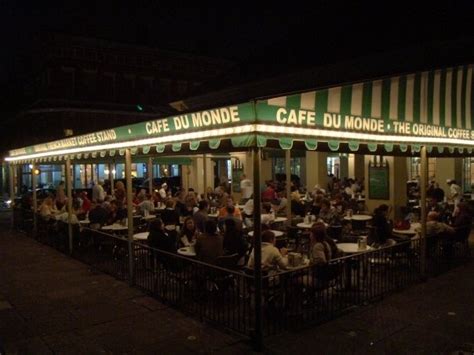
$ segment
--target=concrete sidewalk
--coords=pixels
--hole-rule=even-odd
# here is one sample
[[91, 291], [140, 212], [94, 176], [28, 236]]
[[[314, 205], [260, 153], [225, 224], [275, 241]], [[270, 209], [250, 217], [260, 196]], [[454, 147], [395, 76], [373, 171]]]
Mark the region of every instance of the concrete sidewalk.
[[246, 339], [225, 333], [184, 315], [114, 278], [92, 270], [87, 266], [33, 240], [5, 229], [0, 232], [0, 340], [7, 354], [86, 354], [157, 353], [172, 354], [205, 353], [234, 354], [251, 351]]
[[[164, 305], [125, 283], [91, 269], [85, 265], [33, 240], [4, 228], [0, 232], [0, 340], [8, 354], [36, 354], [157, 353], [172, 354], [205, 353], [233, 354], [252, 353], [248, 339], [217, 330]], [[266, 353], [275, 354], [430, 354], [450, 354], [457, 350], [463, 350], [470, 354], [474, 353], [474, 262], [470, 263], [424, 283], [390, 296], [376, 304], [361, 307], [346, 315], [328, 323], [295, 333], [288, 333], [265, 339]]]

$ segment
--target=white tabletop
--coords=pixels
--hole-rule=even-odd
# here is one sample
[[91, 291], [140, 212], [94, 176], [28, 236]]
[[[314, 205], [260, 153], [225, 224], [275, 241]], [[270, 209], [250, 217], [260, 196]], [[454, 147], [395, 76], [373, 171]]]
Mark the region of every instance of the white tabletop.
[[312, 227], [314, 223], [315, 222], [308, 223], [300, 222], [302, 223], [298, 223], [297, 226], [299, 228], [308, 229], [312, 228]]
[[417, 233], [416, 229], [421, 227], [421, 224], [419, 223], [412, 223], [410, 226], [410, 228], [405, 230], [395, 229], [394, 227], [393, 232], [395, 234], [410, 235], [414, 235]]
[[[275, 234], [275, 237], [280, 237], [284, 235], [284, 232], [277, 230], [269, 230]], [[254, 232], [252, 231], [251, 231], [247, 234], [252, 237], [253, 237]]]
[[179, 248], [177, 251], [178, 254], [186, 256], [196, 256], [196, 253], [194, 247], [181, 247], [183, 248]]
[[355, 221], [367, 221], [372, 220], [372, 216], [368, 215], [358, 215], [356, 214], [351, 217], [347, 216], [344, 216], [344, 220], [350, 221], [354, 220]]
[[156, 215], [153, 215], [151, 214], [147, 216], [143, 216], [142, 219], [147, 220], [151, 220], [156, 218]]
[[133, 235], [133, 239], [138, 240], [147, 240], [149, 233], [150, 232], [140, 232], [142, 233], [138, 233]]
[[335, 245], [346, 254], [359, 253], [366, 252], [372, 250], [374, 249], [368, 245], [366, 250], [359, 250], [358, 245], [357, 243], [339, 243]]
[[269, 222], [272, 223], [278, 223], [285, 222], [289, 219], [285, 217], [277, 217], [273, 220]]
[[113, 224], [111, 225], [104, 226], [100, 229], [105, 230], [121, 231], [129, 229], [127, 228], [129, 227], [118, 224]]
[[84, 219], [86, 220], [81, 220], [80, 219], [79, 224], [83, 225], [87, 225], [90, 224], [90, 220], [88, 219]]

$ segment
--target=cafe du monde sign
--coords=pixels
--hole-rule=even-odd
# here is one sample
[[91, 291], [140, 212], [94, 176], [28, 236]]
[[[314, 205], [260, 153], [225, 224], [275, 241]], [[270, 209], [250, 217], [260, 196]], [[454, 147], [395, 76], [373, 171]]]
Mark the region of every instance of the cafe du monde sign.
[[[270, 111], [275, 111], [273, 115], [264, 115], [269, 120], [274, 119], [278, 124], [291, 126], [304, 127], [322, 128], [334, 130], [380, 134], [388, 134], [429, 137], [474, 140], [474, 130], [459, 128], [444, 127], [430, 124], [404, 121], [388, 120], [335, 113], [326, 112], [322, 114], [322, 119], [317, 119], [315, 111], [299, 109], [290, 109], [283, 107], [276, 108], [272, 107], [266, 107]], [[264, 112], [267, 109], [263, 108]]]
[[474, 130], [460, 128], [446, 127], [416, 122], [389, 120], [328, 112], [317, 113], [311, 110], [297, 109], [268, 105], [264, 103], [246, 103], [238, 105], [169, 117], [135, 124], [69, 138], [10, 151], [10, 156], [15, 156], [61, 149], [88, 146], [93, 146], [116, 142], [131, 141], [154, 136], [163, 136], [192, 131], [205, 130], [250, 124], [262, 124], [291, 127], [312, 128], [373, 134], [383, 134], [469, 140], [474, 141]]

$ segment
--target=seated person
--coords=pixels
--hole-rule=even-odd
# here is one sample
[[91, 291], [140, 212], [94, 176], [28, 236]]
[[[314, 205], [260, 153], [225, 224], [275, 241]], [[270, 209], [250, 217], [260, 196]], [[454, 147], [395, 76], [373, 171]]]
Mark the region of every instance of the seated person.
[[159, 217], [150, 222], [149, 230], [149, 234], [147, 240], [150, 247], [158, 249], [169, 252], [175, 253], [177, 249], [177, 244], [175, 234], [164, 229], [164, 223]]
[[204, 233], [200, 234], [197, 238], [195, 246], [195, 250], [197, 258], [201, 261], [212, 264], [216, 262], [216, 259], [224, 254], [223, 243], [223, 237], [217, 233], [216, 223], [212, 220], [205, 221], [205, 229]]
[[186, 217], [183, 224], [183, 228], [180, 234], [179, 242], [180, 246], [181, 247], [185, 247], [193, 245], [196, 241], [196, 239], [199, 233], [192, 217]]
[[374, 214], [372, 224], [374, 228], [375, 234], [375, 238], [374, 242], [375, 246], [382, 246], [389, 242], [391, 238], [392, 234], [392, 226], [387, 218], [389, 210], [389, 206], [385, 204], [382, 204], [374, 210]]
[[225, 199], [225, 201], [224, 206], [219, 209], [218, 218], [220, 218], [228, 215], [228, 207], [232, 207], [234, 208], [233, 213], [234, 217], [239, 218], [237, 219], [242, 219], [241, 213], [239, 208], [235, 208], [233, 199], [231, 196], [227, 196]]
[[235, 209], [233, 206], [230, 206], [226, 207], [226, 214], [222, 216], [219, 216], [218, 222], [219, 228], [219, 229], [223, 230], [223, 225], [224, 227], [225, 220], [230, 219], [234, 220], [236, 224], [236, 228], [241, 231], [243, 226], [242, 220], [235, 215]]
[[279, 198], [273, 201], [272, 202], [272, 207], [273, 211], [277, 214], [282, 215], [286, 213], [287, 200], [286, 195], [286, 191], [282, 190], [277, 193]]
[[[261, 236], [262, 241], [261, 246], [261, 264], [263, 269], [286, 269], [288, 264], [287, 259], [283, 257], [286, 256], [287, 252], [286, 248], [282, 248], [280, 252], [275, 246], [275, 234], [269, 230], [264, 230]], [[254, 268], [255, 263], [254, 258], [254, 249], [250, 256], [247, 267]]]
[[275, 218], [275, 216], [271, 209], [271, 204], [269, 203], [263, 203], [262, 207], [261, 222], [262, 224], [266, 224], [269, 225]]
[[58, 211], [56, 208], [56, 206], [53, 201], [52, 197], [49, 196], [44, 199], [39, 209], [39, 213], [42, 219], [46, 221], [53, 217], [54, 214], [58, 213]]
[[[440, 217], [439, 213], [434, 211], [430, 211], [427, 216], [426, 232], [426, 236], [429, 237], [443, 234], [444, 235], [454, 235], [455, 231], [452, 227], [444, 223], [439, 221], [439, 217]], [[417, 232], [421, 234], [421, 226], [416, 229]]]
[[138, 197], [139, 202], [138, 204], [138, 208], [139, 212], [141, 215], [152, 214], [154, 211], [155, 207], [150, 194], [140, 194]]
[[120, 222], [127, 218], [127, 210], [123, 207], [123, 203], [117, 200], [112, 200], [110, 203], [109, 214], [107, 220], [107, 224], [112, 224], [118, 222]]
[[208, 215], [209, 203], [207, 200], [200, 200], [198, 204], [198, 211], [193, 215], [193, 219], [196, 227], [198, 231], [203, 232], [204, 232], [204, 228], [205, 222], [209, 219]]
[[104, 208], [103, 208], [101, 204], [93, 200], [91, 203], [91, 209], [89, 212], [89, 216], [90, 225], [92, 229], [97, 229], [104, 225], [107, 221], [108, 211]]
[[345, 201], [342, 195], [343, 194], [338, 194], [335, 196], [334, 207], [336, 211], [339, 215], [343, 215], [348, 207], [348, 205], [347, 201]]
[[241, 257], [244, 256], [247, 249], [247, 243], [244, 238], [242, 232], [237, 229], [235, 220], [231, 219], [227, 219], [224, 223], [223, 245], [225, 254], [229, 255], [233, 254], [237, 254]]
[[174, 207], [175, 207], [175, 203], [173, 199], [169, 199], [165, 202], [166, 207], [161, 213], [161, 218], [165, 226], [174, 226], [174, 227], [179, 224], [179, 214]]
[[326, 223], [330, 225], [340, 225], [340, 218], [338, 214], [335, 209], [331, 206], [330, 201], [327, 199], [323, 199], [321, 202], [321, 208], [319, 214], [319, 218], [323, 220]]
[[311, 242], [310, 259], [311, 264], [327, 264], [332, 257], [333, 253], [331, 248], [328, 242], [328, 238], [326, 232], [326, 228], [323, 222], [317, 222], [311, 227], [310, 238]]

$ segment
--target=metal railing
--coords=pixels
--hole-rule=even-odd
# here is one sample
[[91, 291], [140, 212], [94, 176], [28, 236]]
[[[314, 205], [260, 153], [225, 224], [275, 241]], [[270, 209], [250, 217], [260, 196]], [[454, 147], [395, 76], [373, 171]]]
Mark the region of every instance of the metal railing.
[[205, 263], [183, 256], [155, 249], [143, 244], [134, 242], [133, 247], [135, 262], [135, 285], [148, 292], [160, 300], [202, 320], [218, 324], [245, 335], [252, 336], [254, 328], [252, 291], [253, 277], [238, 270], [233, 270]]
[[[327, 265], [311, 265], [281, 272], [268, 271], [264, 274], [261, 300], [263, 311], [263, 332], [266, 336], [327, 321], [355, 307], [375, 301], [394, 291], [402, 289], [425, 278], [422, 269], [425, 265], [426, 275], [437, 275], [467, 261], [471, 253], [466, 240], [455, 237], [430, 237], [425, 240], [426, 250], [426, 262], [422, 263], [422, 239], [405, 241], [390, 246], [331, 260]], [[95, 268], [131, 283], [167, 304], [199, 319], [211, 322], [253, 338], [255, 331], [256, 298], [255, 279], [251, 271], [207, 264], [191, 258], [155, 249], [143, 243], [132, 242], [134, 273], [130, 273], [129, 266], [128, 240], [124, 236], [108, 234], [94, 229], [76, 227], [73, 231], [72, 256]], [[60, 222], [55, 223], [43, 222], [38, 218], [36, 238], [41, 242], [48, 244], [63, 252], [69, 252], [67, 224]], [[24, 212], [15, 225], [30, 235], [33, 221], [31, 211]]]
[[89, 228], [82, 228], [79, 234], [73, 236], [73, 243], [74, 243], [72, 256], [77, 259], [91, 266], [96, 269], [111, 275], [122, 280], [129, 280], [129, 266], [128, 243], [127, 239], [122, 236], [112, 234]]
[[335, 259], [324, 265], [314, 265], [274, 274], [270, 273], [264, 276], [263, 300], [265, 317], [266, 321], [264, 325], [265, 335], [276, 334], [284, 330], [295, 329], [332, 319], [338, 315], [352, 308], [381, 298], [388, 293], [406, 287], [420, 279], [419, 241], [401, 243], [393, 246]]

